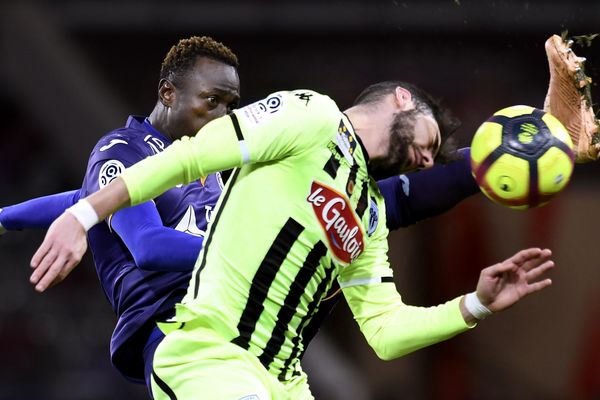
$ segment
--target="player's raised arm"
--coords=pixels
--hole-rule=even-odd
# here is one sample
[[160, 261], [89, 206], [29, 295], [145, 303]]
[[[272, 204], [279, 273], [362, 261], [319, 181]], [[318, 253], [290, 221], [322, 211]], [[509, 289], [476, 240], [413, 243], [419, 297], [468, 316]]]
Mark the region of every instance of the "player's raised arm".
[[481, 270], [477, 290], [465, 296], [460, 296], [446, 303], [433, 307], [417, 307], [403, 303], [391, 279], [378, 284], [368, 280], [341, 283], [344, 294], [359, 326], [368, 342], [381, 359], [391, 360], [432, 344], [446, 340], [474, 326], [477, 322], [493, 313], [507, 309], [529, 294], [539, 291], [551, 285], [551, 280], [543, 276], [554, 267], [554, 262], [550, 259], [551, 253], [549, 249], [530, 248], [519, 252], [504, 261]]
[[80, 201], [52, 224], [42, 244], [31, 259], [31, 267], [35, 270], [30, 278], [37, 291], [42, 292], [49, 287], [63, 280], [80, 261], [87, 247], [86, 232], [94, 225], [123, 207], [139, 204], [151, 199], [177, 184], [187, 183], [213, 172], [241, 165], [242, 157], [234, 125], [230, 117], [226, 116], [213, 121], [203, 128], [202, 133], [192, 138], [185, 137], [177, 141], [164, 151], [140, 162], [125, 170], [122, 175], [100, 190]]
[[465, 296], [461, 304], [461, 310], [466, 321], [470, 322], [483, 318], [492, 313], [502, 311], [510, 307], [526, 296], [550, 286], [552, 282], [550, 278], [539, 279], [554, 267], [554, 263], [550, 258], [552, 254], [549, 249], [530, 248], [520, 251], [511, 257], [501, 262], [486, 268], [481, 271], [476, 291]]
[[[248, 163], [276, 159], [288, 153], [310, 149], [311, 145], [305, 135], [276, 135], [279, 131], [296, 127], [300, 119], [313, 108], [334, 105], [329, 98], [306, 92], [282, 92], [272, 95], [264, 100], [245, 107], [232, 114], [210, 121], [194, 138], [184, 137], [176, 141], [164, 151], [147, 158], [128, 168], [120, 176], [105, 187], [82, 200], [52, 224], [42, 244], [31, 260], [31, 265], [35, 270], [30, 279], [38, 291], [43, 291], [50, 286], [61, 281], [78, 264], [86, 249], [86, 231], [97, 223], [123, 207], [140, 204], [154, 198], [170, 188], [180, 184], [185, 184], [214, 172], [230, 169]], [[319, 97], [310, 101], [312, 96]]]

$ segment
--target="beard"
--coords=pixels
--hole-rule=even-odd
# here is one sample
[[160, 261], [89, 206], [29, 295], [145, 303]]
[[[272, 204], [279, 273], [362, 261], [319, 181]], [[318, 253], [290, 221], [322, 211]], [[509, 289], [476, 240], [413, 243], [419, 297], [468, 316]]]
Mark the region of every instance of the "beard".
[[413, 145], [415, 124], [417, 114], [417, 110], [412, 109], [396, 113], [389, 130], [389, 142], [387, 154], [380, 158], [370, 160], [369, 167], [371, 176], [377, 180], [386, 178], [406, 172], [408, 164], [410, 161], [408, 157], [409, 148]]

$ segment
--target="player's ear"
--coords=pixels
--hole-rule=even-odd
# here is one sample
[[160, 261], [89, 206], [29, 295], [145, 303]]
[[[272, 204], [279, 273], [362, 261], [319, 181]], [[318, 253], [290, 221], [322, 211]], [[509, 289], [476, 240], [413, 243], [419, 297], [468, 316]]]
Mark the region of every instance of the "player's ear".
[[403, 111], [412, 108], [413, 104], [412, 99], [412, 95], [410, 91], [402, 87], [398, 86], [395, 90], [394, 94], [396, 103], [399, 108]]
[[159, 83], [158, 95], [161, 103], [166, 107], [170, 107], [174, 101], [175, 97], [175, 88], [173, 84], [167, 79], [161, 79]]

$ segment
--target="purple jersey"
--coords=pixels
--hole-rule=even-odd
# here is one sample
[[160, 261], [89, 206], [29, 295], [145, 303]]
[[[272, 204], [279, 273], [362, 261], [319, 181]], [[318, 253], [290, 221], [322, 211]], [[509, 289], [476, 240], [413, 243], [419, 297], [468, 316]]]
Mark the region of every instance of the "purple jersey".
[[[174, 313], [174, 305], [181, 300], [186, 291], [191, 272], [159, 272], [139, 269], [136, 265], [133, 257], [119, 237], [106, 221], [97, 225], [88, 232], [88, 239], [101, 285], [118, 318], [111, 340], [111, 359], [116, 368], [129, 379], [139, 382], [144, 382], [142, 351], [150, 332], [155, 325], [155, 321], [170, 318]], [[130, 116], [125, 127], [113, 131], [101, 138], [91, 153], [83, 184], [81, 197], [85, 197], [103, 187], [115, 178], [126, 168], [149, 156], [156, 154], [171, 144], [170, 140], [154, 129], [144, 117]], [[222, 191], [221, 175], [216, 174], [189, 184], [176, 186], [153, 200], [164, 225], [194, 235], [204, 235], [212, 210]]]

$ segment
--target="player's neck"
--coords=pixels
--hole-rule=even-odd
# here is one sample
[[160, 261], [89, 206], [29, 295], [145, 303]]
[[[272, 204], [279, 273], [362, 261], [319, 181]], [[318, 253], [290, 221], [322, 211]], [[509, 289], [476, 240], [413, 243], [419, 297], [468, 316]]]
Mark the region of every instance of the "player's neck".
[[154, 128], [166, 137], [173, 140], [172, 136], [169, 133], [168, 125], [166, 121], [165, 114], [165, 110], [163, 106], [159, 102], [155, 107], [148, 117], [148, 121], [151, 123]]
[[384, 114], [376, 110], [370, 109], [363, 106], [355, 106], [344, 111], [353, 126], [355, 132], [360, 138], [367, 152], [370, 159], [375, 159], [386, 155], [389, 142], [389, 138], [386, 134], [389, 130], [389, 123], [385, 121], [386, 119]]

